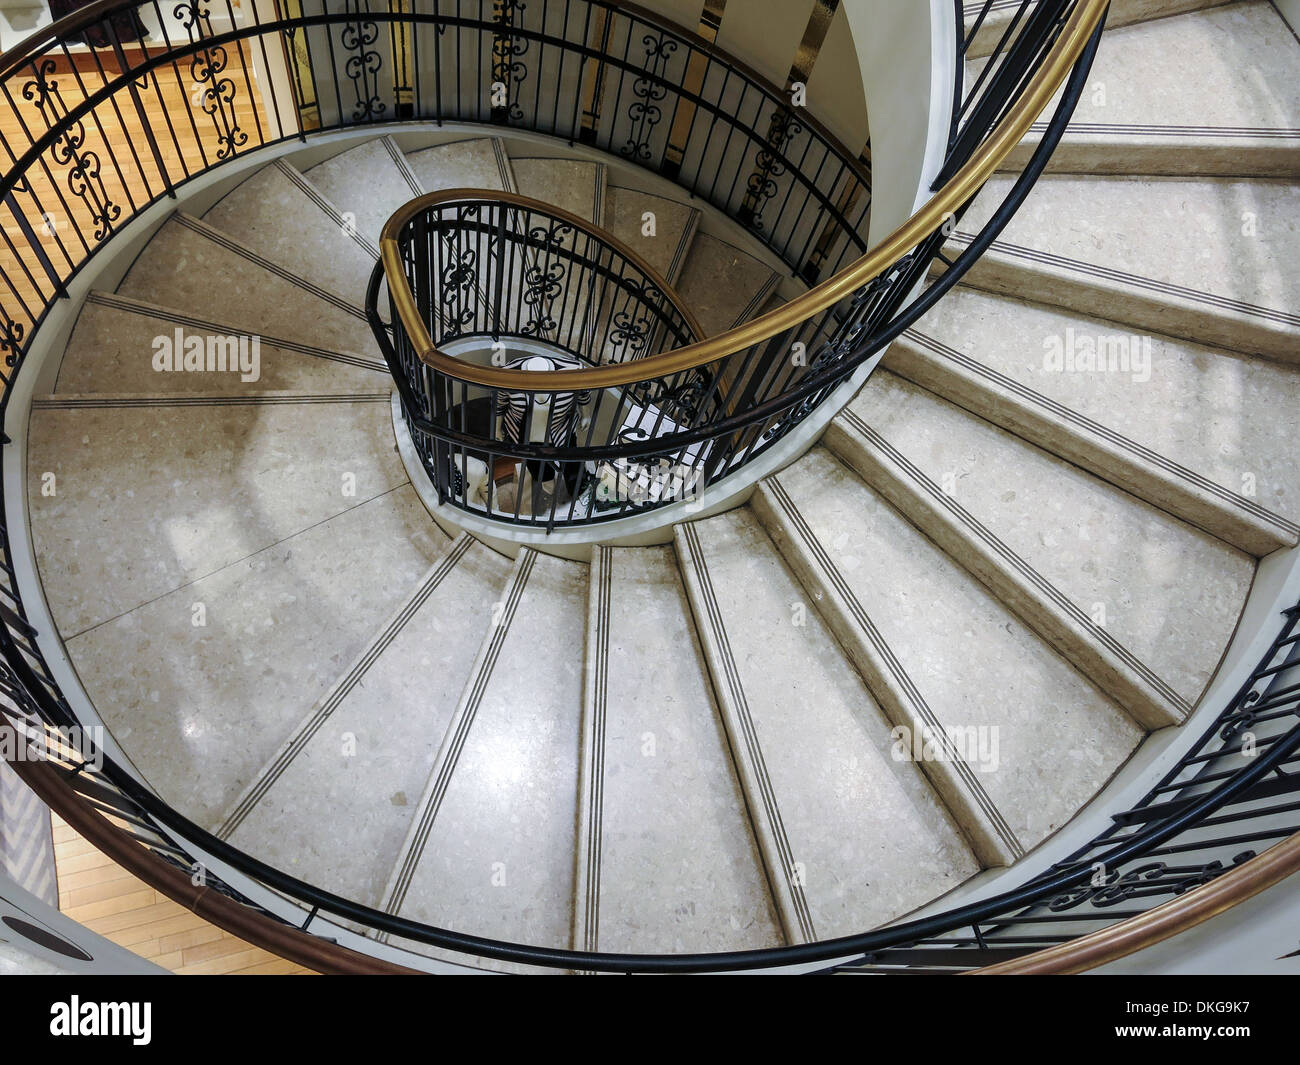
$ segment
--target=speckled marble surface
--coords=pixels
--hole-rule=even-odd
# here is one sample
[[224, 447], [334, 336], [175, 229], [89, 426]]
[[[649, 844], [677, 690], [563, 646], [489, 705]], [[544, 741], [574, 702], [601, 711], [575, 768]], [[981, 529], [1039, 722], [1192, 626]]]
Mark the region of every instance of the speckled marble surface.
[[[610, 187], [607, 192], [606, 209], [606, 228], [638, 254], [671, 283], [683, 267], [694, 231], [698, 212], [684, 204], [628, 188]], [[644, 215], [647, 211], [654, 214], [654, 235], [646, 236]]]
[[1293, 429], [1287, 419], [1260, 418], [1256, 412], [1276, 403], [1282, 409], [1300, 409], [1300, 369], [1154, 334], [1140, 334], [1137, 343], [1149, 341], [1149, 365], [1130, 361], [1130, 372], [1064, 372], [1045, 360], [1048, 350], [1069, 336], [1095, 338], [1133, 335], [1126, 326], [959, 286], [918, 323], [916, 330], [962, 352], [980, 363], [1206, 477], [1234, 493], [1253, 486], [1255, 502], [1292, 520], [1300, 520], [1300, 471], [1290, 459]]
[[954, 499], [1091, 617], [1101, 604], [1105, 628], [1184, 698], [1194, 701], [1210, 676], [1234, 628], [1254, 573], [1253, 559], [913, 385], [880, 370], [850, 407], [940, 486], [947, 485]]
[[[793, 861], [801, 871], [812, 937], [825, 938], [878, 926], [953, 888], [978, 870], [959, 830], [915, 765], [892, 759], [889, 724], [750, 510], [743, 509], [693, 524], [728, 643]], [[704, 640], [720, 701], [729, 699], [717, 652]], [[690, 573], [693, 564], [688, 557], [681, 564]]]
[[602, 222], [598, 216], [602, 210], [605, 190], [605, 175], [603, 165], [580, 160], [512, 157], [511, 166], [519, 193], [523, 195], [563, 209], [588, 221]]
[[758, 260], [708, 234], [696, 233], [690, 253], [676, 287], [686, 304], [696, 316], [706, 336], [714, 336], [736, 325], [752, 302], [772, 280], [773, 272]]
[[949, 729], [985, 729], [990, 757], [982, 764], [973, 760], [977, 778], [1027, 850], [1065, 823], [1101, 787], [1134, 749], [1142, 735], [1133, 722], [964, 570], [885, 503], [854, 474], [823, 449], [815, 449], [776, 478], [937, 719]]
[[356, 231], [377, 247], [383, 226], [398, 208], [420, 195], [421, 191], [413, 188], [402, 155], [388, 137], [381, 137], [339, 154], [307, 170], [305, 175], [339, 211], [355, 216]]
[[[1300, 187], [1281, 181], [1218, 178], [1136, 177], [1097, 177], [1048, 174], [1040, 180], [998, 240], [1254, 305], [1286, 311], [1300, 307], [1300, 277], [1293, 267], [1300, 258]], [[995, 175], [960, 222], [962, 232], [975, 234], [1005, 196], [1015, 178]]]
[[124, 295], [263, 335], [289, 339], [332, 350], [357, 353], [377, 361], [382, 358], [363, 314], [322, 299], [317, 293], [272, 270], [265, 269], [205, 234], [202, 222], [191, 226], [174, 219], [165, 224], [133, 265], [117, 291]]
[[[579, 843], [579, 880], [588, 849], [599, 879], [575, 900], [575, 921], [581, 925], [588, 900], [599, 899], [595, 927], [575, 936], [574, 947], [629, 952], [738, 950], [783, 944], [723, 728], [713, 704], [707, 671], [699, 655], [690, 612], [671, 548], [611, 549], [592, 575], [594, 597], [598, 580], [606, 581], [608, 612], [599, 610], [590, 620], [607, 631], [606, 661], [597, 662], [598, 642], [589, 626], [585, 734], [591, 737], [596, 713], [601, 713], [603, 743], [597, 783], [602, 795], [599, 821]], [[579, 798], [585, 806], [592, 802], [591, 792]]]
[[295, 728], [289, 741], [263, 769], [235, 808], [242, 816], [226, 838], [245, 851], [320, 886], [369, 905], [377, 905], [400, 852], [454, 707], [510, 570], [509, 561], [471, 541], [443, 574], [446, 556], [424, 578], [409, 585], [421, 599], [403, 604], [402, 616], [384, 626], [385, 643], [371, 643], [333, 691]]
[[503, 179], [497, 156], [491, 138], [477, 138], [419, 150], [406, 154], [407, 163], [427, 192], [460, 187], [469, 188], [499, 189], [503, 188]]
[[[1110, 6], [1106, 23], [1108, 27], [1120, 27], [1214, 6], [1225, 0], [1115, 0]], [[999, 44], [1009, 22], [1018, 9], [1018, 4], [1007, 4], [998, 8], [985, 20], [973, 44], [972, 55], [987, 54]], [[982, 6], [981, 0], [968, 0], [964, 5], [968, 30]]]
[[343, 228], [348, 220], [338, 216], [334, 204], [323, 204], [302, 186], [310, 184], [287, 164], [265, 166], [226, 195], [204, 215], [202, 219], [264, 257], [354, 304], [362, 305], [375, 258]]
[[[421, 846], [397, 913], [438, 926], [520, 942], [558, 946], [569, 945], [573, 897], [576, 796], [587, 578], [587, 566], [537, 554], [513, 616], [492, 659], [479, 658], [457, 712], [474, 705], [461, 741], [453, 746], [451, 733], [436, 761], [450, 771], [446, 790], [421, 796], [420, 815], [437, 805], [430, 829]], [[490, 602], [477, 604], [504, 622], [509, 611]]]
[[[159, 407], [152, 396], [137, 405], [82, 409], [43, 408], [34, 412], [29, 437], [30, 508], [33, 543], [46, 595], [61, 633], [69, 638], [407, 483], [406, 474], [392, 442], [389, 402], [337, 402]], [[55, 495], [42, 495], [42, 473], [54, 473]]]
[[[307, 711], [358, 654], [432, 563], [445, 542], [410, 487], [406, 485], [234, 560], [207, 575], [68, 641], [68, 651], [90, 698], [113, 735], [151, 785], [171, 804], [199, 823], [213, 826]], [[286, 820], [277, 827], [285, 839], [297, 839], [296, 826]], [[196, 603], [204, 605], [204, 626], [194, 625]]]
[[225, 386], [252, 392], [285, 391], [313, 394], [371, 392], [384, 390], [391, 380], [385, 367], [378, 364], [372, 369], [300, 351], [277, 347], [265, 340], [260, 343], [259, 374], [257, 381], [241, 381], [240, 375], [220, 372], [158, 372], [153, 364], [156, 337], [173, 338], [176, 329], [181, 327], [184, 337], [209, 335], [209, 331], [161, 308], [113, 303], [118, 297], [92, 297], [83, 307], [60, 366], [55, 392], [81, 394], [169, 394], [202, 392]]

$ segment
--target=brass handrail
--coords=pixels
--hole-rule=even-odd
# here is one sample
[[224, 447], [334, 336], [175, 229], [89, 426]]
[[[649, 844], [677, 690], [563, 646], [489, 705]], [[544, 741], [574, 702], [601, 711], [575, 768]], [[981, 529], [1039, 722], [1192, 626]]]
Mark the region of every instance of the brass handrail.
[[666, 377], [714, 363], [769, 339], [800, 324], [867, 285], [940, 227], [974, 196], [1021, 141], [1061, 87], [1106, 13], [1110, 0], [1080, 0], [1034, 80], [965, 165], [926, 204], [872, 250], [833, 277], [770, 312], [723, 333], [688, 346], [633, 362], [570, 370], [530, 371], [467, 364], [438, 351], [423, 323], [403, 270], [394, 235], [415, 211], [409, 204], [390, 218], [379, 244], [389, 289], [401, 323], [422, 362], [460, 381], [494, 388], [527, 391], [600, 390]]
[[[568, 211], [545, 202], [507, 191], [492, 189], [457, 188], [426, 194], [407, 202], [392, 215], [381, 231], [380, 245], [386, 275], [408, 332], [412, 336], [399, 294], [405, 292], [410, 302], [409, 306], [429, 347], [433, 346], [411, 295], [401, 257], [398, 236], [405, 224], [426, 209], [457, 201], [507, 203], [568, 224], [601, 242], [637, 268], [664, 296], [680, 315], [692, 335], [702, 337], [705, 331], [674, 288], [653, 265], [611, 232]], [[549, 371], [513, 371], [533, 380]], [[459, 360], [442, 355], [458, 367], [467, 365]], [[391, 279], [400, 276], [401, 284], [394, 290]]]
[[967, 972], [960, 975], [1067, 975], [1081, 973], [1122, 958], [1188, 930], [1228, 910], [1300, 872], [1300, 833], [1296, 833], [1208, 882], [1142, 913], [1069, 941], [1014, 959]]

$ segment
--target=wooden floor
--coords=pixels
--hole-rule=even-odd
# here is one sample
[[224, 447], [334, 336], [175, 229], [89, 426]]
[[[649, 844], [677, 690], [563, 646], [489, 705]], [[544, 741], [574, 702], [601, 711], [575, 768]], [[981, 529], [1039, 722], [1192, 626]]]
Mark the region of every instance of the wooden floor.
[[[163, 66], [137, 84], [134, 95], [121, 91], [96, 106], [74, 129], [50, 146], [26, 172], [27, 181], [0, 210], [0, 326], [8, 319], [26, 332], [55, 289], [40, 255], [63, 277], [132, 213], [166, 191], [167, 178], [175, 183], [229, 155], [232, 139], [236, 153], [253, 149], [266, 137], [266, 116], [252, 71], [251, 45], [227, 48], [221, 77], [229, 82], [229, 98], [216, 107], [184, 66]], [[112, 56], [101, 50], [78, 55], [74, 64], [62, 60], [44, 80], [45, 92], [35, 91], [38, 83], [29, 67], [21, 69], [0, 99], [0, 169], [9, 169], [58, 119], [119, 76]]]
[[249, 944], [213, 926], [128, 873], [88, 843], [55, 815], [53, 821], [60, 910], [67, 916], [142, 957], [179, 974], [258, 974], [273, 975], [306, 974], [310, 971]]

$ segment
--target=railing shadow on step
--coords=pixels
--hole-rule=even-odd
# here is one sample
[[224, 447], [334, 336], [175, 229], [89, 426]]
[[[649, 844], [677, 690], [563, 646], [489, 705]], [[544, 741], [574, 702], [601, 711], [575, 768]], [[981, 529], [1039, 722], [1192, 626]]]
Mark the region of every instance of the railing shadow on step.
[[[630, 365], [677, 357], [680, 370], [713, 365], [806, 324], [815, 305], [836, 323], [835, 355], [772, 396], [673, 435], [674, 447], [718, 439], [754, 441], [757, 430], [796, 417], [933, 305], [989, 245], [1033, 186], [1061, 135], [1089, 71], [1106, 5], [1093, 0], [1022, 3], [983, 77], [959, 90], [941, 191], [909, 224], [861, 259], [866, 212], [864, 170], [758, 80], [749, 91], [766, 100], [743, 119], [732, 99], [681, 88], [666, 59], [668, 39], [680, 39], [707, 66], [744, 81], [743, 65], [632, 7], [582, 0], [591, 17], [578, 43], [521, 20], [516, 5], [478, 5], [476, 16], [426, 16], [361, 8], [279, 11], [270, 19], [226, 5], [230, 30], [202, 3], [166, 5], [102, 0], [0, 58], [0, 82], [29, 144], [5, 144], [11, 166], [0, 179], [7, 297], [0, 340], [11, 385], [36, 328], [72, 278], [130, 219], [189, 180], [256, 148], [358, 123], [456, 120], [534, 127], [629, 158], [682, 182], [746, 223], [804, 278], [839, 271], [785, 311], [705, 351], [665, 350]], [[1300, 807], [1300, 674], [1296, 608], [1254, 674], [1178, 765], [1086, 847], [1016, 889], [926, 918], [832, 941], [787, 948], [704, 955], [595, 954], [508, 943], [418, 924], [338, 897], [258, 861], [191, 823], [86, 737], [45, 660], [23, 602], [10, 544], [23, 530], [0, 528], [0, 713], [30, 735], [40, 757], [10, 761], [44, 801], [125, 868], [224, 928], [321, 971], [400, 972], [404, 966], [333, 942], [349, 923], [406, 943], [438, 947], [461, 956], [590, 971], [687, 972], [835, 965], [835, 971], [1073, 970], [1107, 960], [1205, 914], [1207, 893], [1229, 884], [1214, 908], [1247, 898], [1300, 867], [1296, 814]], [[956, 218], [1059, 88], [1062, 100], [1031, 162], [979, 237], [927, 289], [919, 290]], [[479, 40], [478, 59], [508, 87], [503, 101], [481, 99], [469, 69], [375, 64], [368, 57], [381, 31], [408, 30], [412, 57], [435, 55], [449, 31]], [[292, 83], [254, 102], [249, 72], [278, 48], [291, 57]], [[197, 109], [156, 129], [147, 112], [169, 78]], [[548, 94], [543, 47], [577, 57], [568, 96]], [[113, 147], [104, 135], [125, 112], [143, 118], [144, 139]], [[702, 125], [746, 144], [733, 157], [701, 140], [673, 138]], [[826, 186], [800, 169], [817, 141], [837, 176]], [[599, 109], [583, 108], [580, 87], [594, 79], [607, 87]], [[668, 36], [620, 37], [622, 21], [651, 23]], [[838, 252], [818, 260], [827, 223], [837, 226]], [[670, 110], [632, 109], [661, 99], [660, 90], [676, 93]], [[630, 457], [662, 449], [662, 439], [625, 448]], [[293, 923], [270, 911], [277, 899], [299, 912]], [[336, 43], [347, 56], [326, 70], [322, 58]], [[716, 150], [730, 180], [704, 168]], [[845, 190], [863, 186], [848, 215]], [[519, 60], [535, 45], [536, 67]], [[549, 129], [537, 106], [550, 103]]]

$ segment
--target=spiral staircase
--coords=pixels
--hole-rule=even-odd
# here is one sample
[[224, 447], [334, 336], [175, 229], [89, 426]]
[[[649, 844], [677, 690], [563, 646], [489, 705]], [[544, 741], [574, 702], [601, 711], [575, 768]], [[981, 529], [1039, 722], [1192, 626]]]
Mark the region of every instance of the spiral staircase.
[[[1043, 112], [915, 265], [936, 284], [951, 269], [961, 280], [900, 334], [854, 395], [813, 390], [826, 417], [815, 441], [775, 435], [766, 466], [734, 460], [701, 503], [638, 511], [640, 524], [568, 537], [459, 502], [411, 445], [412, 394], [394, 390], [396, 341], [413, 328], [400, 299], [367, 306], [366, 287], [407, 281], [380, 253], [410, 201], [499, 194], [561, 213], [627, 254], [710, 343], [796, 314], [836, 272], [793, 272], [776, 237], [616, 155], [486, 125], [415, 134], [401, 126], [278, 155], [197, 210], [181, 199], [110, 286], [93, 288], [30, 408], [22, 482], [38, 589], [57, 632], [16, 642], [39, 682], [74, 675], [83, 696], [63, 704], [105, 725], [141, 839], [182, 869], [197, 852], [231, 902], [283, 923], [289, 880], [315, 889], [306, 923], [348, 932], [354, 967], [467, 965], [505, 972], [653, 968], [647, 957], [723, 955], [680, 967], [753, 967], [775, 948], [809, 948], [800, 958], [881, 963], [882, 953], [826, 945], [970, 902], [991, 879], [1042, 873], [1045, 849], [1155, 739], [1222, 724], [1212, 698], [1263, 572], [1300, 541], [1300, 489], [1287, 414], [1300, 400], [1300, 77], [1300, 44], [1271, 3], [1116, 3], [1090, 69], [1064, 82], [1092, 29], [1076, 4], [1077, 46], [1044, 96], [1079, 95], [1071, 117]], [[968, 88], [1031, 28], [1033, 4], [967, 4], [964, 69]], [[258, 338], [257, 366], [185, 372], [184, 337]], [[1295, 640], [1287, 628], [1246, 688], [1280, 706]], [[504, 340], [508, 356], [547, 349], [544, 329], [534, 344]], [[1291, 733], [1278, 732], [1272, 749], [1282, 774]], [[588, 324], [601, 316], [593, 298], [570, 309]], [[174, 372], [159, 372], [155, 352], [176, 348]]]

